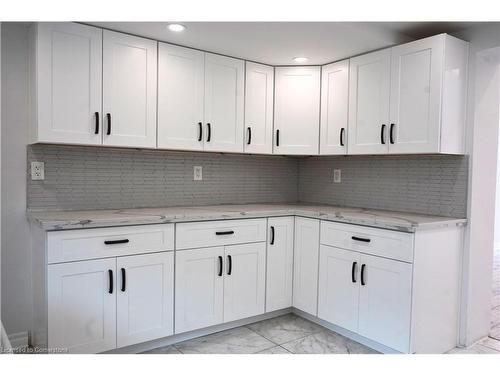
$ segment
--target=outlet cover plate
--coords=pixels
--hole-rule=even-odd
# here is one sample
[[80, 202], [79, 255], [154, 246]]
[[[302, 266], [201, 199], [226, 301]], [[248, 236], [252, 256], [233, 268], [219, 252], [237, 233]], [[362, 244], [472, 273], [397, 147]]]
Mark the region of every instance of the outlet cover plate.
[[193, 180], [196, 181], [200, 181], [203, 179], [202, 166], [194, 166], [193, 171]]
[[44, 162], [31, 162], [31, 179], [34, 180], [44, 180]]
[[333, 182], [336, 183], [341, 183], [341, 170], [339, 169], [334, 169], [333, 174]]

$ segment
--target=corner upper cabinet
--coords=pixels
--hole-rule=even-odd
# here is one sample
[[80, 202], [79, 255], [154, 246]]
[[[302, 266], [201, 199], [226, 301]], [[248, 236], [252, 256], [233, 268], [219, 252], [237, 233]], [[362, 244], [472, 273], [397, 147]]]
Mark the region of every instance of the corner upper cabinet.
[[265, 154], [272, 154], [273, 142], [273, 121], [274, 91], [274, 67], [250, 62], [247, 61], [245, 67], [245, 136], [244, 149], [246, 153]]
[[320, 146], [320, 155], [345, 155], [347, 151], [348, 104], [349, 90], [349, 59], [331, 64], [322, 67], [321, 102]]
[[275, 133], [274, 154], [301, 155], [318, 155], [319, 146], [320, 77], [320, 66], [306, 66], [304, 67], [279, 67], [275, 69], [275, 108], [274, 127]]
[[157, 89], [157, 42], [151, 40], [115, 32], [103, 30], [103, 114], [105, 115], [103, 141], [103, 145], [114, 146], [156, 148], [156, 111]]
[[30, 40], [30, 73], [31, 91], [30, 96], [31, 117], [30, 142], [94, 145], [102, 144], [101, 114], [102, 106], [102, 29], [74, 23], [58, 23], [36, 23], [32, 25]]

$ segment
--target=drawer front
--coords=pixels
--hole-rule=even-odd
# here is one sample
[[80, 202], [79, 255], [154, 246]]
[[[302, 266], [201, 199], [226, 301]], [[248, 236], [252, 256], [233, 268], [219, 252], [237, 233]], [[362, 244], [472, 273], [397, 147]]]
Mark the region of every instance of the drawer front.
[[232, 244], [256, 242], [266, 241], [266, 219], [245, 219], [243, 220], [232, 220], [212, 221], [188, 223], [181, 223], [176, 225], [176, 250], [195, 248], [227, 245]]
[[174, 247], [174, 224], [160, 224], [158, 225], [151, 225], [105, 228], [91, 229], [82, 229], [54, 232], [47, 233], [48, 255], [48, 264], [89, 259], [102, 258], [153, 252], [168, 251], [173, 251]]
[[413, 262], [413, 234], [388, 230], [372, 228], [354, 225], [338, 223], [326, 221], [322, 221], [321, 226], [321, 233], [320, 240], [321, 244], [335, 247], [388, 258], [408, 262]]

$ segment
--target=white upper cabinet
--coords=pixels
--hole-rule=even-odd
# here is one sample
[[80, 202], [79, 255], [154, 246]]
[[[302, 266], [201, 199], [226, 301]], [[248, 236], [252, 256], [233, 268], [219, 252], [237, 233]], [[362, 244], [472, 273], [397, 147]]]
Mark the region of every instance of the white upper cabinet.
[[244, 103], [244, 61], [236, 59], [208, 53], [205, 53], [205, 102], [204, 106], [205, 134], [205, 141], [204, 150], [209, 151], [232, 152], [243, 152]]
[[274, 67], [254, 63], [246, 61], [245, 99], [245, 152], [249, 153], [272, 154], [273, 142], [273, 126], [274, 84]]
[[391, 81], [390, 104], [389, 153], [463, 153], [463, 140], [465, 109], [467, 56], [467, 43], [450, 36], [443, 34], [391, 48]]
[[349, 90], [349, 60], [342, 61], [327, 65], [322, 67], [321, 102], [320, 155], [334, 155], [338, 154], [342, 155], [347, 153], [348, 104]]
[[105, 116], [104, 127], [103, 144], [112, 146], [156, 148], [156, 111], [157, 89], [157, 42], [150, 40], [115, 32], [104, 30], [103, 38], [103, 112]]
[[158, 71], [158, 148], [189, 150], [203, 150], [204, 94], [204, 65], [205, 53], [197, 50], [175, 46], [159, 42]]
[[34, 24], [31, 36], [30, 79], [33, 87], [31, 93], [32, 123], [30, 141], [34, 143], [39, 142], [92, 145], [100, 145], [102, 141], [102, 121], [101, 117], [102, 95], [102, 29], [74, 23], [57, 23], [40, 23]]
[[280, 67], [275, 69], [275, 108], [274, 127], [275, 133], [274, 154], [317, 155], [319, 147], [319, 122], [320, 100], [320, 67], [309, 66], [307, 67]]
[[349, 96], [348, 146], [349, 154], [383, 154], [388, 152], [389, 101], [390, 95], [390, 71], [391, 55], [390, 48], [350, 59]]

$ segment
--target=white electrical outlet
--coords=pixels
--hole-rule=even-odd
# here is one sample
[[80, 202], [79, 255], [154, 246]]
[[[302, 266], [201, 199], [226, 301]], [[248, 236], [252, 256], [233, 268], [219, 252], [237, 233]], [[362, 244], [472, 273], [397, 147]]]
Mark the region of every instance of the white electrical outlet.
[[194, 166], [194, 175], [193, 177], [194, 181], [201, 181], [203, 178], [202, 170], [202, 166]]
[[334, 169], [333, 174], [333, 182], [336, 183], [341, 183], [341, 170], [339, 169]]
[[34, 180], [44, 180], [44, 162], [31, 162], [31, 179]]

